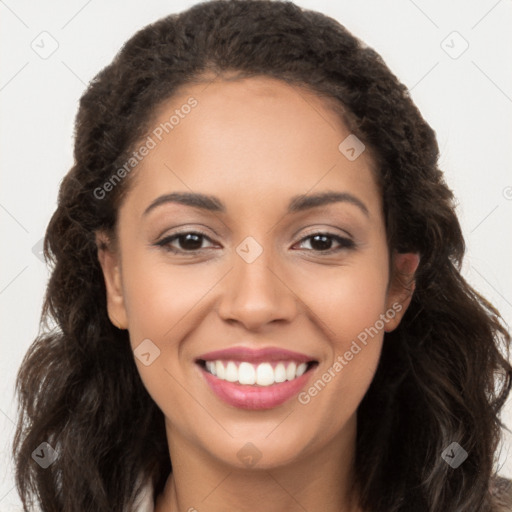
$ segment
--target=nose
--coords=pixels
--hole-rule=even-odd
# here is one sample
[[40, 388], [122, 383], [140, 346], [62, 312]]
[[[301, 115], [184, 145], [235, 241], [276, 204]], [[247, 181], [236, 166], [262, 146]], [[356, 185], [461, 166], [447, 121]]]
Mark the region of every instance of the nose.
[[223, 288], [218, 309], [218, 314], [224, 321], [232, 323], [239, 323], [249, 330], [259, 330], [271, 322], [290, 322], [297, 313], [298, 296], [293, 292], [293, 286], [286, 272], [282, 271], [283, 266], [278, 264], [276, 259], [269, 250], [263, 250], [259, 256], [253, 261], [245, 259], [235, 252], [233, 256], [233, 268], [223, 281]]

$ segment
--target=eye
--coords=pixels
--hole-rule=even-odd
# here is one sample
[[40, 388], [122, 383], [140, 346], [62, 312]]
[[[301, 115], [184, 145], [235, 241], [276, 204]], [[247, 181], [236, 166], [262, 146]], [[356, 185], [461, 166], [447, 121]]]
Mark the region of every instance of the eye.
[[[348, 238], [326, 232], [317, 232], [319, 233], [314, 233], [303, 238], [299, 243], [310, 240], [310, 245], [315, 252], [320, 252], [328, 254], [346, 249], [354, 249], [355, 245], [354, 241]], [[332, 249], [332, 240], [338, 243], [340, 247]]]
[[[204, 240], [212, 241], [206, 234], [199, 232], [181, 232], [166, 237], [154, 244], [174, 253], [192, 253], [197, 252], [203, 249], [202, 244]], [[326, 232], [319, 232], [306, 236], [298, 244], [302, 244], [306, 241], [310, 241], [311, 251], [329, 254], [346, 249], [354, 249], [355, 245], [354, 241], [348, 238]], [[339, 247], [332, 249], [333, 240], [338, 243]], [[177, 242], [178, 247], [171, 245], [175, 242]]]
[[[203, 249], [202, 244], [203, 239], [211, 241], [209, 237], [203, 233], [199, 232], [181, 232], [164, 238], [155, 244], [155, 245], [163, 247], [165, 249], [175, 253], [192, 253]], [[171, 244], [176, 241], [181, 247], [172, 246]]]

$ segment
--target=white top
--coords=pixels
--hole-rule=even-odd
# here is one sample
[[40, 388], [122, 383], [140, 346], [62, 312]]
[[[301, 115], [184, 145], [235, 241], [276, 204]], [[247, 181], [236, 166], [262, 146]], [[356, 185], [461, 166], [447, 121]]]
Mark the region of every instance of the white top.
[[154, 512], [154, 489], [152, 483], [149, 481], [147, 481], [142, 492], [139, 497], [134, 504], [133, 508], [126, 512]]

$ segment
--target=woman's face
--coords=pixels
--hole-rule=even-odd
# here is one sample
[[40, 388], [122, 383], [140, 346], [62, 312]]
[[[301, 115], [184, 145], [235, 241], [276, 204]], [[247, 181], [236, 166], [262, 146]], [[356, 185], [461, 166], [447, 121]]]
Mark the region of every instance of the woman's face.
[[[258, 467], [272, 467], [320, 452], [353, 445], [357, 409], [376, 371], [384, 333], [395, 328], [409, 303], [403, 290], [390, 281], [388, 251], [380, 194], [372, 174], [370, 156], [344, 126], [339, 119], [319, 97], [273, 79], [261, 78], [188, 86], [162, 108], [133, 170], [131, 188], [119, 210], [118, 252], [98, 252], [106, 279], [109, 316], [114, 323], [128, 329], [137, 367], [146, 388], [165, 416], [170, 449], [186, 444], [204, 456], [241, 468], [257, 459]], [[396, 268], [415, 270], [414, 255], [404, 255], [395, 261]], [[340, 194], [334, 201], [321, 201], [325, 193]], [[197, 193], [209, 197], [201, 202], [194, 197]], [[173, 193], [187, 199], [171, 201]], [[232, 353], [213, 354], [230, 348]]]

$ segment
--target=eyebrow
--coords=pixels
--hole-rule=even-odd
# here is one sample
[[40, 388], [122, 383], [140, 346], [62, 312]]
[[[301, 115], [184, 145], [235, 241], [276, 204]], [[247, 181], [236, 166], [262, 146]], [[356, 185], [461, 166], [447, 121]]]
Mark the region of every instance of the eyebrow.
[[[365, 204], [358, 198], [350, 193], [342, 192], [334, 192], [329, 191], [310, 195], [305, 194], [292, 197], [288, 206], [288, 213], [294, 213], [338, 202], [343, 202], [351, 204], [358, 207], [366, 216], [369, 216], [369, 211]], [[226, 207], [222, 201], [215, 196], [198, 193], [184, 192], [174, 192], [157, 197], [146, 209], [142, 215], [145, 216], [151, 211], [157, 207], [167, 203], [176, 203], [213, 212], [226, 213]]]

